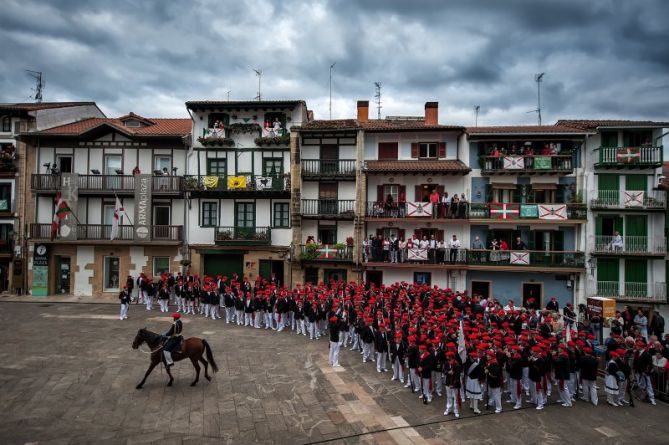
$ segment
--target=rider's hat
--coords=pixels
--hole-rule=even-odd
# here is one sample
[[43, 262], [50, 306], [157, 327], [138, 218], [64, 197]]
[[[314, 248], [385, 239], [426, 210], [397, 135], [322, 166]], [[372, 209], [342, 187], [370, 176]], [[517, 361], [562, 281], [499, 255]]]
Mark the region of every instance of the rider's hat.
[[172, 314], [173, 319], [179, 319], [181, 316], [181, 314], [177, 312]]

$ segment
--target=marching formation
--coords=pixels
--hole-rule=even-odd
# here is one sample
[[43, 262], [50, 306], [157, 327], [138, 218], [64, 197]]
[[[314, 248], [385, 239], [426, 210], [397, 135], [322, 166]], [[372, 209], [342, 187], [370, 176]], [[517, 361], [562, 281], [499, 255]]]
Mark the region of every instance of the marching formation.
[[511, 299], [504, 307], [499, 301], [433, 286], [399, 283], [389, 286], [362, 285], [339, 283], [297, 286], [293, 290], [281, 285], [274, 275], [270, 280], [257, 279], [253, 284], [246, 278], [219, 276], [202, 278], [188, 273], [184, 275], [165, 274], [155, 282], [141, 275], [136, 281], [130, 276], [121, 294], [121, 319], [125, 319], [136, 283], [138, 288], [137, 297], [151, 311], [153, 298], [158, 297], [161, 312], [168, 312], [172, 297], [178, 313], [197, 315], [240, 325], [280, 332], [287, 330], [314, 340], [324, 336], [329, 337], [329, 364], [339, 368], [340, 350], [346, 348], [359, 353], [363, 363], [374, 363], [378, 373], [392, 372], [392, 379], [420, 396], [427, 405], [437, 397], [445, 397], [445, 415], [453, 414], [458, 418], [464, 402], [478, 415], [482, 408], [492, 408], [497, 414], [503, 410], [503, 395], [508, 392], [508, 403], [516, 410], [529, 403], [541, 411], [554, 393], [564, 407], [570, 407], [577, 398], [598, 405], [597, 379], [600, 357], [604, 362], [606, 400], [610, 406], [621, 406], [630, 403], [630, 381], [634, 382], [647, 392], [647, 401], [655, 405], [651, 375], [654, 355], [665, 352], [662, 344], [654, 338], [647, 339], [632, 329], [624, 331], [614, 328], [604, 345], [599, 345], [594, 332], [574, 319], [571, 304], [561, 314], [554, 298], [544, 310], [516, 306]]

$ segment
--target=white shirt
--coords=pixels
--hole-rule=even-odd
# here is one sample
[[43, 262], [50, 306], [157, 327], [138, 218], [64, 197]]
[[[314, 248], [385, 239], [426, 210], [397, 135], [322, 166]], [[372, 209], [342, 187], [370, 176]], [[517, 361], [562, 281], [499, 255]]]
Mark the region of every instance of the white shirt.
[[451, 239], [449, 242], [449, 246], [450, 248], [459, 249], [461, 246], [461, 244], [459, 239]]

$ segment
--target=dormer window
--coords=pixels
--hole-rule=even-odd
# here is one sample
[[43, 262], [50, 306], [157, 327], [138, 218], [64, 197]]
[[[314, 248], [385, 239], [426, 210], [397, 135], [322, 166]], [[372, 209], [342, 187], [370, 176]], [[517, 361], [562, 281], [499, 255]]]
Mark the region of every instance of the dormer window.
[[124, 122], [124, 125], [127, 127], [142, 127], [143, 125], [141, 122], [133, 119], [129, 119]]

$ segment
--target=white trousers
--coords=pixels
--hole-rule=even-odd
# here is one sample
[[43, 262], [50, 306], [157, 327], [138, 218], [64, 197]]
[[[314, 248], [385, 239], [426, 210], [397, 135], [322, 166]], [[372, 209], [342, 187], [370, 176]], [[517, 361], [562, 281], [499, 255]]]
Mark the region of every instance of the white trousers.
[[120, 313], [120, 318], [121, 320], [126, 319], [128, 314], [129, 304], [125, 303], [123, 303], [121, 304]]
[[459, 398], [459, 389], [448, 386], [446, 388], [446, 404], [445, 413], [450, 413], [452, 409], [456, 415], [459, 415], [458, 396]]
[[146, 303], [146, 309], [148, 310], [152, 310], [153, 297], [146, 295], [146, 293], [145, 293], [144, 300]]
[[376, 364], [377, 370], [384, 370], [385, 372], [386, 368], [387, 352], [377, 352], [376, 355]]
[[492, 388], [488, 388], [489, 393], [488, 406], [489, 406], [494, 403], [495, 410], [498, 412], [502, 411], [501, 388]]
[[340, 346], [338, 341], [336, 342], [330, 341], [329, 360], [330, 365], [335, 366], [339, 366], [339, 354]]
[[596, 386], [596, 381], [582, 379], [582, 386], [583, 390], [582, 399], [586, 401], [590, 401], [593, 405], [597, 406], [598, 402], [598, 396]]
[[402, 364], [397, 356], [392, 364], [393, 372], [393, 378], [400, 381], [402, 383], [404, 383], [403, 365]]

